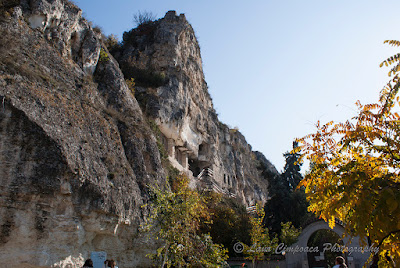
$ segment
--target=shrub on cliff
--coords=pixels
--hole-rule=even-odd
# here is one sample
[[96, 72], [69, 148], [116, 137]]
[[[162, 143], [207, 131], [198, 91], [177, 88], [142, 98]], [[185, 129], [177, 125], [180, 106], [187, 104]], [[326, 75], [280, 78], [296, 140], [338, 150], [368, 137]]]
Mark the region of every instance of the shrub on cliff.
[[[129, 44], [137, 47], [140, 42], [141, 45], [152, 44], [154, 41], [154, 36], [157, 24], [155, 20], [155, 16], [149, 12], [139, 13], [134, 16], [134, 22], [137, 27], [123, 33], [123, 44]], [[143, 46], [138, 48], [141, 50], [145, 49]], [[138, 37], [141, 39], [139, 43], [137, 42]]]
[[136, 15], [135, 13], [133, 17], [133, 22], [138, 26], [144, 25], [154, 21], [156, 17], [156, 15], [151, 12], [147, 11], [142, 11], [144, 12], [139, 11]]
[[121, 50], [121, 43], [119, 42], [118, 41], [117, 37], [113, 34], [110, 35], [104, 38], [104, 44], [110, 53], [113, 55], [118, 51]]

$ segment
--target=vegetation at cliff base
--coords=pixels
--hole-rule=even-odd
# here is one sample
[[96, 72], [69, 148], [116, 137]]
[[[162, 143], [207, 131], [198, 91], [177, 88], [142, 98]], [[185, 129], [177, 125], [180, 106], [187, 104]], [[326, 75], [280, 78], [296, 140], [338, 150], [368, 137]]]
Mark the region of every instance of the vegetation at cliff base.
[[[398, 93], [400, 85], [399, 74], [399, 53], [382, 62], [381, 66], [395, 65], [389, 72], [389, 76], [394, 76], [381, 91], [377, 103], [363, 105], [357, 101], [358, 112], [357, 116], [343, 123], [330, 122], [325, 124], [316, 123], [316, 132], [299, 139], [304, 155], [312, 163], [310, 171], [306, 174], [300, 185], [306, 189], [307, 198], [310, 203], [309, 209], [328, 222], [332, 228], [335, 224], [335, 218], [343, 221], [347, 236], [359, 236], [364, 244], [372, 244], [379, 247], [379, 252], [374, 256], [370, 256], [376, 266], [379, 262], [379, 267], [393, 267], [400, 262], [400, 120], [400, 100]], [[384, 41], [394, 46], [400, 46], [400, 41]]]
[[211, 236], [207, 234], [201, 234], [199, 230], [201, 222], [206, 222], [210, 220], [210, 214], [207, 208], [205, 197], [196, 191], [189, 188], [189, 181], [187, 177], [181, 174], [172, 180], [165, 190], [155, 187], [150, 187], [152, 197], [151, 210], [151, 214], [144, 228], [149, 231], [153, 228], [157, 230], [156, 238], [162, 241], [162, 245], [158, 248], [156, 252], [147, 256], [152, 259], [161, 267], [184, 267], [191, 266], [222, 267], [227, 258], [227, 250], [220, 245], [213, 242]]
[[251, 235], [250, 245], [244, 244], [244, 253], [247, 259], [251, 260], [253, 268], [255, 267], [257, 260], [263, 260], [265, 254], [270, 255], [274, 252], [278, 245], [278, 239], [276, 235], [274, 237], [270, 237], [269, 233], [268, 228], [264, 228], [262, 223], [264, 219], [265, 213], [263, 209], [257, 205], [256, 211], [256, 215], [250, 219], [251, 228], [250, 237]]
[[250, 234], [251, 226], [250, 222], [251, 216], [247, 213], [246, 208], [240, 201], [234, 198], [230, 198], [214, 192], [206, 192], [207, 200], [207, 206], [210, 212], [210, 221], [201, 223], [201, 233], [209, 233], [212, 237], [214, 242], [224, 245], [224, 247], [228, 249], [229, 257], [241, 257], [244, 255], [234, 251], [234, 244], [240, 241], [247, 244], [250, 244]]

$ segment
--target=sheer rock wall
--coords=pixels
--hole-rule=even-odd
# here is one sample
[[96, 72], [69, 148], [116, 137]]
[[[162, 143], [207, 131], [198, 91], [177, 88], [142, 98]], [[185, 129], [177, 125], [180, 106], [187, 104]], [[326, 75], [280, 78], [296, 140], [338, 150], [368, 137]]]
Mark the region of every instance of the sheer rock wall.
[[[122, 70], [127, 78], [133, 78], [137, 81], [136, 96], [144, 112], [155, 120], [164, 136], [166, 150], [169, 154], [169, 159], [178, 168], [193, 176], [193, 185], [204, 186], [197, 177], [202, 170], [208, 168], [213, 172], [207, 184], [213, 184], [214, 189], [237, 197], [249, 207], [257, 202], [265, 202], [267, 198], [267, 181], [260, 176], [259, 162], [251, 147], [240, 132], [220, 122], [214, 108], [204, 76], [199, 46], [193, 29], [186, 19], [184, 14], [176, 15], [175, 11], [168, 11], [164, 18], [142, 25], [137, 28], [125, 33], [123, 46], [113, 53], [120, 64]], [[141, 76], [144, 71], [152, 72], [152, 80], [159, 78], [159, 83], [151, 83], [148, 77]], [[278, 172], [273, 168], [272, 172]]]
[[[163, 185], [166, 177], [156, 139], [145, 117], [153, 118], [163, 134], [163, 143], [172, 164], [191, 176], [193, 187], [208, 187], [236, 197], [248, 206], [267, 199], [267, 182], [261, 178], [256, 155], [239, 131], [230, 129], [218, 120], [204, 79], [199, 47], [193, 30], [183, 15], [178, 16], [172, 11], [139, 34], [133, 34], [132, 39], [114, 53], [117, 62], [103, 45], [100, 33], [94, 30], [82, 16], [79, 8], [65, 0], [23, 0], [0, 3], [0, 248], [0, 258], [7, 267], [80, 267], [92, 251], [106, 251], [109, 258], [116, 258], [120, 267], [149, 267], [150, 263], [145, 255], [156, 246], [137, 230], [148, 212], [141, 206], [148, 202], [147, 184]], [[155, 86], [137, 86], [134, 95], [124, 80], [131, 78], [130, 67], [134, 72], [153, 74], [149, 77], [158, 81]], [[196, 178], [205, 167], [212, 171], [212, 177]]]
[[138, 235], [138, 227], [146, 213], [140, 206], [147, 201], [146, 184], [153, 183], [162, 184], [165, 177], [156, 141], [144, 118], [136, 100], [127, 86], [118, 65], [111, 56], [108, 60], [98, 61], [101, 46], [100, 37], [81, 16], [81, 11], [72, 4], [61, 0], [43, 1], [22, 1], [3, 10], [0, 23], [1, 38], [0, 43], [0, 253], [2, 263], [12, 267], [81, 267], [84, 259], [89, 257], [91, 251], [107, 251], [109, 257], [118, 259], [120, 266], [127, 267], [146, 266], [145, 252], [153, 245], [146, 245], [145, 238]]

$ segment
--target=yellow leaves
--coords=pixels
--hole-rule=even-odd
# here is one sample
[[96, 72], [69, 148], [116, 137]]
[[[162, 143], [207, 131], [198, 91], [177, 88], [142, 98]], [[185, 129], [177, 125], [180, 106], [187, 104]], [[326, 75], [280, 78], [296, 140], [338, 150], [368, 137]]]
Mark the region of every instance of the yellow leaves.
[[384, 44], [388, 44], [394, 46], [400, 46], [400, 41], [394, 40], [386, 40], [385, 39]]
[[[347, 226], [348, 230], [364, 239], [368, 236], [378, 243], [393, 230], [400, 230], [400, 113], [398, 109], [400, 105], [400, 99], [397, 95], [400, 87], [399, 71], [400, 53], [390, 57], [381, 63], [380, 66], [395, 64], [389, 73], [394, 76], [380, 93], [379, 102], [363, 105], [357, 100], [358, 115], [344, 123], [331, 123], [323, 124], [318, 120], [315, 132], [298, 140], [304, 157], [310, 160], [312, 166], [299, 186], [306, 187], [307, 200], [311, 203], [308, 209], [326, 220], [331, 228], [335, 225], [335, 218], [343, 220]], [[393, 258], [395, 252], [400, 252], [400, 232], [390, 237], [391, 244], [394, 248], [386, 248]], [[400, 41], [388, 40], [384, 42], [396, 46], [400, 46]]]
[[210, 220], [210, 214], [205, 203], [205, 198], [196, 191], [189, 188], [188, 183], [188, 179], [185, 175], [180, 175], [172, 181], [172, 190], [167, 187], [167, 190], [162, 190], [156, 187], [150, 187], [151, 194], [153, 197], [153, 201], [151, 205], [151, 211], [152, 213], [148, 219], [147, 226], [157, 226], [159, 230], [158, 233], [159, 237], [172, 245], [179, 243], [184, 244], [184, 239], [197, 232], [199, 228], [200, 222]]
[[[384, 64], [387, 67], [392, 64], [399, 62], [400, 58], [400, 53], [392, 56], [383, 61], [383, 62], [378, 66], [383, 67]], [[399, 65], [397, 65], [391, 69], [388, 74], [389, 76], [390, 77], [393, 73], [393, 75], [397, 73], [399, 70]], [[398, 42], [397, 40], [396, 42]]]
[[329, 219], [328, 224], [331, 229], [333, 229], [335, 226], [335, 217], [333, 216]]
[[375, 103], [376, 104], [367, 104], [363, 106], [363, 111], [368, 111], [376, 109], [380, 109], [381, 107], [380, 105]]
[[306, 187], [308, 182], [306, 179], [304, 179], [300, 181], [297, 187], [298, 190], [300, 187]]

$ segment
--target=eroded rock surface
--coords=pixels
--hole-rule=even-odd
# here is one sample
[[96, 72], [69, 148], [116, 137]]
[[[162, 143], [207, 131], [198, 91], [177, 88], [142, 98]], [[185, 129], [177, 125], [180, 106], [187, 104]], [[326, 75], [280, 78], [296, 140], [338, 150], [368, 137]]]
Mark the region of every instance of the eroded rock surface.
[[[146, 184], [153, 183], [162, 184], [164, 175], [155, 138], [145, 121], [138, 103], [127, 86], [117, 64], [112, 58], [98, 62], [101, 43], [98, 36], [81, 16], [81, 10], [66, 1], [24, 1], [20, 4], [4, 9], [0, 24], [0, 160], [0, 254], [2, 261], [11, 267], [80, 267], [93, 250], [107, 251], [110, 257], [118, 258], [121, 267], [135, 267], [146, 266], [145, 252], [149, 247], [138, 234], [138, 227], [143, 218], [142, 204], [147, 202]], [[39, 20], [37, 15], [45, 18], [42, 23], [33, 23]]]
[[[145, 113], [154, 119], [160, 128], [169, 160], [179, 169], [188, 173], [193, 179], [192, 184], [204, 187], [202, 179], [197, 177], [204, 171], [208, 171], [206, 184], [215, 190], [238, 198], [249, 207], [259, 201], [265, 202], [267, 198], [267, 188], [268, 182], [262, 177], [258, 168], [260, 163], [242, 134], [237, 129], [231, 129], [219, 121], [213, 105], [203, 73], [200, 49], [194, 31], [183, 14], [178, 16], [174, 11], [169, 11], [164, 18], [157, 21], [141, 25], [137, 28], [125, 33], [123, 46], [113, 53], [119, 62], [126, 78], [134, 78], [138, 85], [135, 95]], [[276, 168], [271, 168], [272, 173], [277, 174]]]
[[[3, 1], [0, 6], [0, 253], [3, 267], [80, 267], [92, 251], [106, 251], [109, 258], [117, 259], [120, 267], [149, 267], [150, 263], [145, 255], [156, 246], [138, 231], [147, 213], [141, 206], [148, 201], [147, 184], [164, 185], [166, 174], [161, 162], [162, 145], [171, 164], [190, 176], [194, 187], [206, 187], [240, 199], [247, 207], [267, 198], [267, 180], [260, 175], [259, 164], [260, 156], [255, 154], [239, 131], [231, 129], [219, 121], [214, 109], [204, 77], [199, 47], [193, 30], [183, 15], [178, 16], [171, 10], [164, 18], [133, 30], [125, 36], [124, 45], [113, 52], [119, 63], [108, 52], [102, 41], [101, 33], [95, 31], [81, 15], [82, 11], [72, 3], [64, 0]], [[157, 140], [148, 122], [157, 124], [162, 134]], [[134, 93], [124, 81], [133, 77], [137, 84]], [[267, 165], [273, 174], [277, 172], [272, 165]]]

